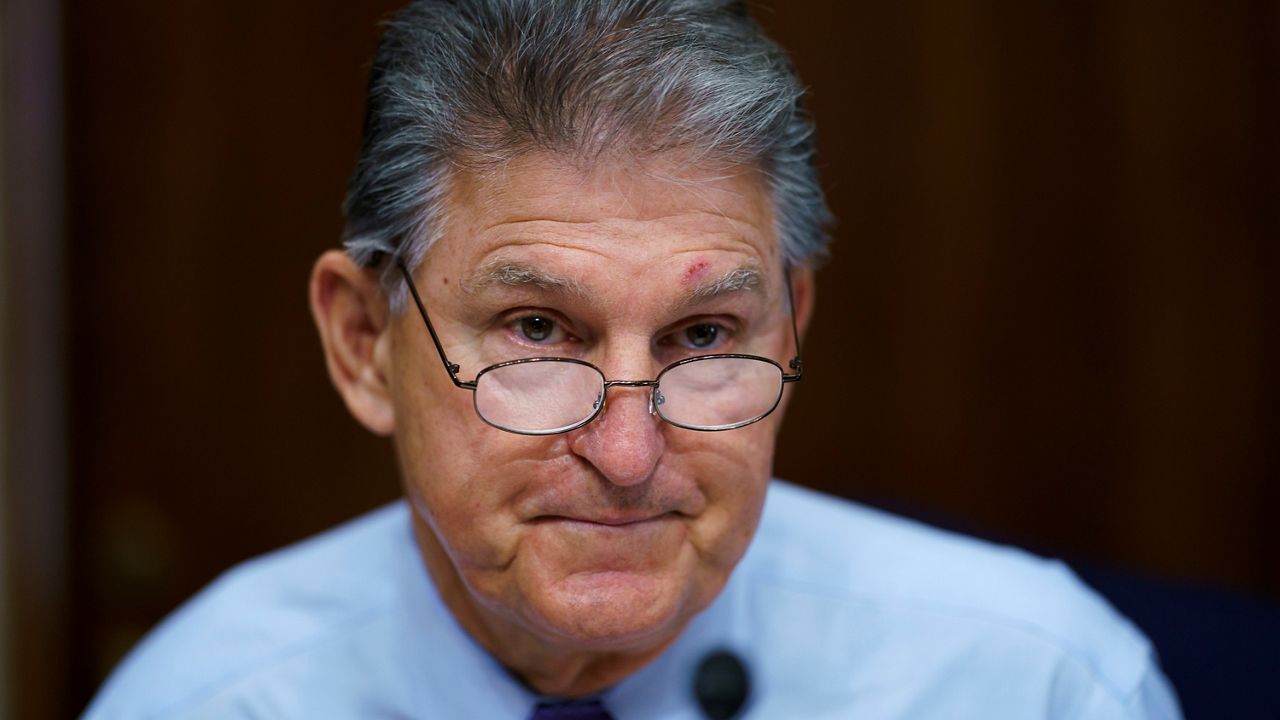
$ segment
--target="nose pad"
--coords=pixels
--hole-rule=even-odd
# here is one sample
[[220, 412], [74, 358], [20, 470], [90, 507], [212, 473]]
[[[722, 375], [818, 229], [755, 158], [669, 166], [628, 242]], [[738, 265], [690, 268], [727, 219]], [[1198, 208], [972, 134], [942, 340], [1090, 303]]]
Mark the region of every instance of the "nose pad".
[[[650, 415], [658, 415], [658, 407], [665, 403], [665, 399], [659, 389], [656, 385], [649, 388], [648, 401], [648, 411]], [[593, 411], [601, 409], [602, 404], [604, 407], [602, 414], [607, 411], [608, 407], [607, 396], [607, 391], [603, 390], [597, 396], [592, 404]]]

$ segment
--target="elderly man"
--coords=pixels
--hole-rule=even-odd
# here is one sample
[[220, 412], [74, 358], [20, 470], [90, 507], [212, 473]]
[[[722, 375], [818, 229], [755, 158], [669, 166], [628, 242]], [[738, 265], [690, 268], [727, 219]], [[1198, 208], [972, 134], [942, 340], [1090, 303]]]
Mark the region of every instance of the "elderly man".
[[373, 66], [362, 150], [347, 202], [346, 250], [321, 256], [312, 276], [311, 301], [331, 379], [356, 420], [395, 442], [407, 501], [229, 573], [163, 624], [123, 665], [89, 709], [89, 717], [759, 718], [1171, 718], [1179, 711], [1145, 638], [1056, 564], [935, 531], [770, 479], [774, 442], [792, 384], [803, 376], [799, 337], [814, 304], [813, 262], [823, 252], [826, 211], [812, 162], [811, 126], [798, 106], [801, 89], [784, 54], [760, 32], [741, 3], [720, 0], [421, 0], [391, 21]]

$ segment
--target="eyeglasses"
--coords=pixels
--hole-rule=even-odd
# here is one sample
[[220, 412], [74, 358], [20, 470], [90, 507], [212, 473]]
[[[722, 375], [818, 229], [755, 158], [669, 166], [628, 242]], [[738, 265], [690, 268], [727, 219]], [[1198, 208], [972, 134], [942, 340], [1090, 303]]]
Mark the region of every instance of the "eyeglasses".
[[[473, 392], [475, 411], [483, 421], [500, 430], [523, 435], [552, 435], [580, 428], [597, 418], [605, 406], [607, 390], [612, 387], [649, 387], [649, 411], [672, 425], [690, 430], [721, 431], [744, 427], [764, 418], [777, 409], [785, 384], [801, 380], [802, 370], [794, 308], [789, 309], [797, 354], [789, 363], [791, 374], [770, 358], [744, 354], [714, 354], [685, 358], [665, 367], [654, 380], [607, 380], [600, 368], [581, 360], [557, 357], [521, 358], [484, 367], [471, 382], [458, 379], [459, 365], [449, 361], [403, 258], [396, 260], [444, 366], [455, 386]], [[789, 305], [794, 301], [788, 270], [784, 272]]]

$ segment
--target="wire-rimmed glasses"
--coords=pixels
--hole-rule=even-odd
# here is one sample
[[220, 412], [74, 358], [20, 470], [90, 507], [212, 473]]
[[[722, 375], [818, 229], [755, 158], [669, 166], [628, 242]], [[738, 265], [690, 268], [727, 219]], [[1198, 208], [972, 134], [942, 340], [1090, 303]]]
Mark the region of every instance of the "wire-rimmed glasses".
[[[796, 355], [789, 363], [791, 374], [770, 358], [744, 354], [712, 354], [685, 358], [665, 367], [654, 380], [607, 380], [599, 368], [582, 360], [558, 357], [520, 358], [484, 367], [470, 382], [458, 378], [460, 366], [449, 361], [406, 264], [400, 256], [395, 259], [445, 368], [456, 387], [472, 391], [476, 413], [485, 423], [504, 431], [526, 435], [549, 435], [567, 432], [583, 426], [597, 418], [605, 406], [607, 390], [612, 387], [649, 387], [649, 411], [674, 426], [697, 431], [724, 431], [750, 425], [771, 414], [779, 404], [785, 384], [801, 380], [802, 370], [794, 308], [790, 308]], [[793, 300], [788, 271], [784, 271], [789, 305]]]

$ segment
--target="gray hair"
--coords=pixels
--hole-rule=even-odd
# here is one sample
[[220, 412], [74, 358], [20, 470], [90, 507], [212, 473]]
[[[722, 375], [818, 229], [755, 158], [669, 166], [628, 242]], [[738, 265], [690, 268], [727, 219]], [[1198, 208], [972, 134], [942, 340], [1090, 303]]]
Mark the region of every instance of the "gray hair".
[[[812, 264], [825, 254], [829, 216], [814, 164], [811, 121], [799, 105], [803, 90], [785, 52], [762, 32], [740, 0], [416, 0], [390, 20], [376, 53], [371, 72], [360, 157], [345, 200], [344, 247], [357, 262], [371, 267], [387, 256], [401, 255], [413, 269], [443, 231], [446, 193], [453, 172], [489, 168], [531, 151], [548, 151], [586, 165], [609, 153], [624, 152], [640, 158], [672, 149], [760, 170], [770, 186], [783, 258], [794, 264]], [[403, 305], [403, 291], [390, 263], [383, 274], [396, 308]]]

